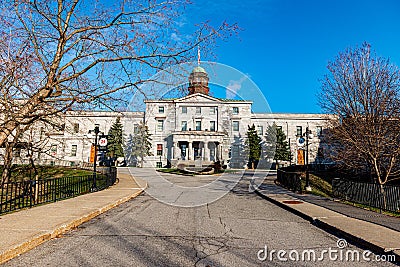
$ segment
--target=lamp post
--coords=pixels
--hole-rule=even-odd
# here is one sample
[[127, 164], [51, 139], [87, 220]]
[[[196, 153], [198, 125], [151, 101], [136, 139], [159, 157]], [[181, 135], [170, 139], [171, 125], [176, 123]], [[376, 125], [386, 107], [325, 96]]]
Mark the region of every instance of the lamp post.
[[310, 185], [309, 176], [309, 138], [312, 138], [312, 134], [307, 125], [306, 130], [305, 136], [306, 142], [306, 181], [305, 190], [309, 192], [313, 190], [312, 189]]
[[94, 130], [89, 130], [89, 134], [95, 133], [94, 151], [94, 155], [93, 178], [93, 182], [92, 186], [91, 191], [97, 191], [97, 187], [96, 180], [97, 176], [96, 172], [97, 158], [97, 150], [98, 136], [100, 132], [99, 130], [99, 126], [97, 125], [96, 125]]

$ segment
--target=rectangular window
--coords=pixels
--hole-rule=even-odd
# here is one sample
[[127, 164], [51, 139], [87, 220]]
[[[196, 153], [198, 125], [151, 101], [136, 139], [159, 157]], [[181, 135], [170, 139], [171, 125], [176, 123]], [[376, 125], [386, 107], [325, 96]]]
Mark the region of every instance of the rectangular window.
[[185, 106], [181, 107], [181, 110], [183, 114], [186, 114], [187, 112], [187, 108], [188, 107]]
[[162, 132], [164, 129], [164, 121], [162, 120], [157, 120], [157, 132]]
[[164, 113], [164, 106], [159, 106], [159, 113]]
[[264, 135], [263, 134], [263, 126], [257, 126], [257, 134], [260, 136]]
[[302, 137], [302, 126], [297, 126], [296, 129], [296, 136], [300, 137], [301, 135]]
[[183, 131], [187, 131], [187, 121], [182, 121], [181, 124], [181, 130]]
[[316, 128], [316, 132], [317, 136], [322, 136], [322, 126], [317, 126]]
[[195, 130], [197, 131], [201, 131], [201, 121], [196, 121]]
[[210, 121], [210, 131], [216, 131], [215, 125], [215, 121]]
[[57, 154], [57, 146], [58, 145], [55, 144], [51, 145], [51, 154], [52, 156], [56, 156]]
[[139, 124], [134, 124], [134, 132], [135, 134], [139, 133]]
[[74, 132], [75, 133], [79, 133], [79, 123], [74, 123], [73, 127], [74, 129], [73, 128]]
[[233, 121], [232, 124], [233, 131], [239, 131], [239, 121]]
[[156, 168], [162, 168], [162, 162], [156, 162]]
[[40, 130], [40, 140], [42, 140], [45, 133], [44, 127], [41, 127]]
[[240, 153], [239, 152], [239, 146], [237, 145], [233, 145], [231, 149], [231, 158], [235, 158], [239, 157]]
[[216, 107], [210, 107], [210, 112], [209, 113], [210, 115], [214, 115], [216, 112]]
[[72, 145], [71, 150], [71, 156], [74, 157], [77, 155], [77, 145]]
[[196, 107], [196, 114], [201, 114], [201, 107]]
[[232, 111], [233, 115], [238, 115], [239, 113], [239, 107], [233, 107], [233, 111], [232, 109], [233, 113]]
[[157, 154], [156, 152], [157, 156], [162, 156], [163, 152], [163, 145], [161, 144], [157, 144]]
[[16, 157], [20, 157], [21, 155], [21, 149], [19, 148], [15, 148], [13, 152], [13, 156]]

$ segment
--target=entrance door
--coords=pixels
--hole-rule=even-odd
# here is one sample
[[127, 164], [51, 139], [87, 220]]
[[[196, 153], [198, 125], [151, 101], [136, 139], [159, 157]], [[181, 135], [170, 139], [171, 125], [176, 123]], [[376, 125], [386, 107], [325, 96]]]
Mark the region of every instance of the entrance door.
[[182, 160], [186, 160], [186, 150], [187, 146], [186, 144], [182, 144], [180, 145], [181, 153], [181, 158]]

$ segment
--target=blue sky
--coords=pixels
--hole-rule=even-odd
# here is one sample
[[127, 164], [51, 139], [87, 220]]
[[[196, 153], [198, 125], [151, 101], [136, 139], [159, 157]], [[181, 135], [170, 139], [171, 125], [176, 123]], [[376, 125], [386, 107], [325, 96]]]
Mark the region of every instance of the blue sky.
[[211, 60], [231, 66], [246, 74], [254, 81], [264, 94], [273, 112], [302, 113], [317, 113], [321, 112], [317, 102], [317, 95], [320, 89], [320, 80], [327, 71], [326, 67], [329, 60], [333, 60], [338, 53], [349, 47], [360, 45], [365, 41], [371, 44], [377, 55], [389, 58], [392, 63], [400, 66], [400, 1], [379, 0], [375, 1], [329, 0], [302, 1], [276, 0], [250, 0], [246, 1], [226, 0], [207, 1], [203, 0], [192, 0], [193, 4], [186, 9], [185, 16], [186, 23], [191, 24], [207, 20], [213, 25], [225, 20], [230, 23], [237, 22], [242, 29], [238, 38], [234, 37], [218, 43], [215, 51], [217, 58], [202, 58], [202, 60]]

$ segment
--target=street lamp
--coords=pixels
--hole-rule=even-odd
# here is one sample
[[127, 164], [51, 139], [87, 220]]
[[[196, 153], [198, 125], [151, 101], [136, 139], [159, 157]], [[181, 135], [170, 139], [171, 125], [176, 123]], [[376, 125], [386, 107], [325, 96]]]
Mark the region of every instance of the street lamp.
[[93, 182], [92, 186], [91, 191], [97, 191], [96, 179], [97, 174], [96, 174], [97, 156], [97, 150], [98, 136], [100, 132], [99, 127], [97, 124], [94, 129], [95, 130], [89, 130], [89, 134], [95, 133], [94, 152], [94, 158], [93, 163], [94, 161], [93, 172]]
[[312, 139], [313, 136], [311, 130], [310, 131], [308, 126], [307, 125], [305, 134], [306, 144], [306, 181], [305, 190], [309, 192], [313, 190], [312, 189], [310, 185], [309, 176], [309, 139]]

